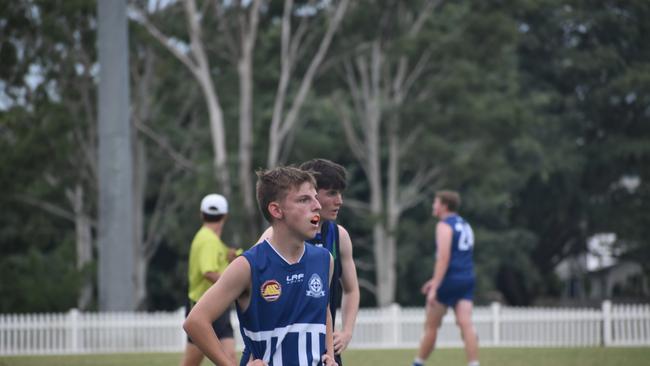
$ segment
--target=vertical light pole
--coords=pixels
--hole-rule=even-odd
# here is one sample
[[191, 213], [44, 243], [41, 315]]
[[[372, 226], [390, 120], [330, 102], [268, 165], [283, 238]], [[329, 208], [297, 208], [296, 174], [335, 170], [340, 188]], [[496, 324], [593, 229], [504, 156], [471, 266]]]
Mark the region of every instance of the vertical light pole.
[[136, 309], [134, 250], [133, 173], [130, 116], [128, 29], [126, 0], [98, 0], [98, 55], [100, 66], [100, 77], [98, 95], [98, 105], [99, 227], [98, 236], [99, 262], [98, 269], [99, 309], [105, 311], [127, 311]]

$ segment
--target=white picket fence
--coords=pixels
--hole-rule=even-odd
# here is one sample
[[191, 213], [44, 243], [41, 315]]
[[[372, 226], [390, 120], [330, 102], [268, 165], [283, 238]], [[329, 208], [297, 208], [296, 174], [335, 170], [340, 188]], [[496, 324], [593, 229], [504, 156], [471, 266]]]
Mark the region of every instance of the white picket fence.
[[[124, 352], [182, 352], [186, 338], [181, 326], [184, 318], [184, 308], [173, 312], [83, 313], [73, 309], [67, 313], [51, 314], [0, 315], [0, 355], [101, 353]], [[650, 346], [650, 305], [613, 305], [606, 300], [600, 309], [550, 308], [524, 308], [504, 307], [496, 303], [486, 307], [476, 307], [472, 316], [478, 333], [481, 347], [584, 347], [607, 346]], [[416, 348], [422, 333], [424, 308], [404, 308], [394, 305], [386, 308], [360, 310], [353, 338], [350, 345], [352, 349]], [[462, 341], [451, 310], [445, 317], [439, 333], [438, 347], [462, 347]], [[239, 335], [236, 316], [231, 313], [240, 350], [242, 345]]]

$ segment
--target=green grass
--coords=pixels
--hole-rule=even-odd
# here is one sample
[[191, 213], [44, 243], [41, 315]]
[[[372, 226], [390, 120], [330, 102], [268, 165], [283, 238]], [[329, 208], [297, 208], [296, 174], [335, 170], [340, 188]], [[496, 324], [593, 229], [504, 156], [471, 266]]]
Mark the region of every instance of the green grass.
[[[493, 348], [480, 349], [480, 358], [482, 366], [607, 366], [646, 366], [650, 357], [650, 348]], [[0, 366], [34, 366], [38, 365], [59, 366], [111, 366], [115, 365], [148, 366], [175, 366], [179, 364], [181, 357], [180, 353], [157, 353], [151, 354], [80, 355], [68, 356], [28, 356], [0, 357]], [[416, 350], [384, 350], [372, 351], [350, 350], [345, 353], [345, 366], [409, 366]], [[463, 349], [442, 349], [435, 351], [426, 365], [462, 366], [466, 365]], [[210, 362], [204, 361], [202, 366], [210, 366]]]

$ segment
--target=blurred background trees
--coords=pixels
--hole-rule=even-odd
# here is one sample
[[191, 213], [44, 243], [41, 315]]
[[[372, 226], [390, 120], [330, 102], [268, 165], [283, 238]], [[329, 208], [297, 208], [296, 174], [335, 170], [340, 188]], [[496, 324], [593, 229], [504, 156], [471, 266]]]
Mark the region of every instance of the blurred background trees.
[[[224, 235], [227, 243], [247, 249], [265, 225], [256, 209], [252, 193], [254, 169], [322, 157], [342, 163], [351, 172], [340, 222], [351, 232], [362, 289], [362, 306], [423, 304], [418, 287], [432, 273], [434, 221], [430, 215], [433, 192], [444, 187], [460, 190], [464, 202], [460, 212], [473, 224], [477, 239], [478, 304], [496, 300], [515, 305], [568, 301], [585, 303], [596, 297], [587, 263], [590, 239], [601, 233], [615, 233], [609, 249], [617, 261], [637, 264], [641, 273], [606, 297], [647, 301], [650, 251], [647, 204], [650, 194], [650, 5], [645, 1], [418, 1], [134, 1], [129, 2], [131, 113], [139, 292], [137, 302], [139, 309], [174, 309], [184, 304], [187, 254], [192, 235], [199, 226], [198, 203], [207, 192], [229, 192], [232, 210]], [[2, 1], [0, 8], [0, 219], [0, 312], [64, 311], [71, 307], [97, 309], [97, 87], [98, 77], [96, 4], [85, 1]]]

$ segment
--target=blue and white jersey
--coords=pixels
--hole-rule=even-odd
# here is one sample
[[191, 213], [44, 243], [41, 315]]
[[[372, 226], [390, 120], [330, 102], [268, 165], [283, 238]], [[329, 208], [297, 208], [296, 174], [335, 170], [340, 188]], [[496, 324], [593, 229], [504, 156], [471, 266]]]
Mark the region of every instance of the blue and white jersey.
[[294, 264], [287, 263], [266, 240], [243, 253], [251, 268], [251, 294], [249, 307], [243, 312], [237, 304], [237, 312], [245, 348], [240, 365], [246, 365], [250, 354], [256, 359], [261, 359], [273, 366], [311, 366], [322, 365], [321, 356], [326, 353], [326, 318], [329, 299], [329, 276], [330, 254], [326, 249], [310, 245], [305, 245], [305, 251], [300, 260]]
[[473, 258], [474, 236], [472, 228], [463, 218], [458, 215], [451, 215], [442, 221], [451, 227], [453, 233], [449, 265], [444, 279], [469, 278], [474, 278]]

